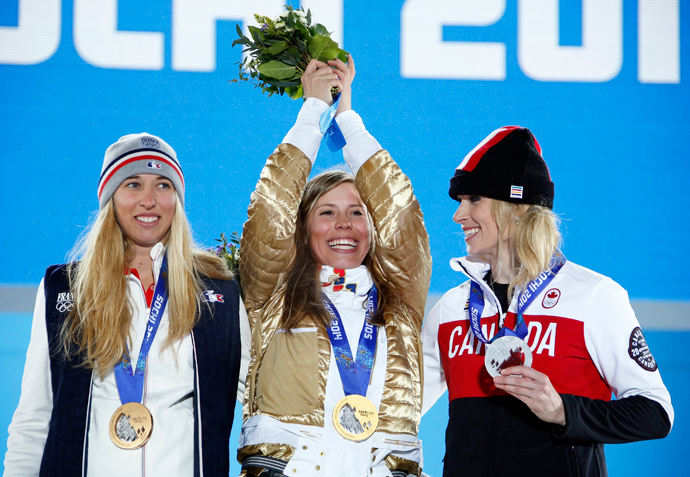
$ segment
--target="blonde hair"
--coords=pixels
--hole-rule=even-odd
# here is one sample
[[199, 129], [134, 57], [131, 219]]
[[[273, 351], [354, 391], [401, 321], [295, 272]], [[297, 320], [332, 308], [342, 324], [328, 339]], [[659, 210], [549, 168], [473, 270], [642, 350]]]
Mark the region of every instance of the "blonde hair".
[[509, 300], [516, 287], [524, 288], [528, 283], [535, 279], [545, 270], [550, 268], [551, 257], [555, 254], [561, 243], [561, 236], [559, 230], [559, 218], [551, 209], [539, 205], [517, 204], [499, 200], [491, 199], [491, 212], [497, 223], [499, 232], [498, 257], [502, 256], [503, 247], [506, 237], [510, 248], [509, 252], [510, 258], [509, 263], [498, 263], [499, 270], [493, 272], [495, 277], [501, 272], [503, 267], [510, 267], [512, 277], [509, 288]]
[[[61, 336], [62, 349], [68, 357], [83, 353], [83, 365], [98, 372], [102, 378], [107, 371], [119, 363], [131, 345], [129, 335], [132, 318], [132, 311], [128, 296], [128, 278], [126, 274], [133, 252], [131, 241], [123, 233], [117, 222], [112, 198], [110, 198], [70, 254], [72, 258], [80, 257], [80, 261], [73, 261], [68, 267], [70, 289], [74, 296], [74, 307], [62, 325]], [[168, 279], [167, 283], [169, 327], [168, 336], [162, 348], [167, 349], [188, 334], [197, 323], [201, 309], [201, 277], [205, 276], [213, 279], [231, 279], [232, 275], [223, 260], [195, 246], [185, 212], [176, 196], [176, 208], [170, 228], [163, 240], [166, 245], [168, 268]]]

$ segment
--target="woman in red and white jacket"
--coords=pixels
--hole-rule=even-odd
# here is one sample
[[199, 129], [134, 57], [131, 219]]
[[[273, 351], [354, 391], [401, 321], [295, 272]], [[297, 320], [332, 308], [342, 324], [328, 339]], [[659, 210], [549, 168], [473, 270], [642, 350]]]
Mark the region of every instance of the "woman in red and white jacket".
[[603, 445], [666, 437], [671, 428], [674, 415], [669, 395], [631, 307], [625, 290], [611, 279], [566, 260], [558, 248], [561, 238], [553, 208], [554, 186], [537, 141], [528, 129], [511, 125], [494, 131], [467, 155], [452, 177], [449, 192], [452, 199], [461, 202], [453, 218], [463, 229], [469, 256], [451, 260], [451, 266], [471, 279], [447, 292], [432, 310], [424, 326], [424, 412], [448, 389], [450, 402], [443, 476], [607, 476]]

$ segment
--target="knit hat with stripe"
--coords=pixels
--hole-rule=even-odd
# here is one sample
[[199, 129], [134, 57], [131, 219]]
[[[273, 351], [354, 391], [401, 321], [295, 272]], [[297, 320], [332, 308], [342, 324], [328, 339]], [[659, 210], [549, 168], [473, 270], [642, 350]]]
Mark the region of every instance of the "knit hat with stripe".
[[494, 131], [468, 154], [457, 168], [450, 182], [449, 193], [452, 199], [457, 200], [459, 195], [475, 195], [520, 204], [533, 204], [553, 208], [554, 187], [549, 170], [541, 154], [541, 147], [529, 129], [516, 126], [505, 126]]
[[165, 177], [172, 182], [182, 205], [184, 206], [184, 177], [175, 152], [171, 146], [161, 139], [147, 133], [125, 135], [106, 150], [98, 187], [99, 208], [103, 208], [120, 184], [129, 177], [139, 174], [153, 174]]

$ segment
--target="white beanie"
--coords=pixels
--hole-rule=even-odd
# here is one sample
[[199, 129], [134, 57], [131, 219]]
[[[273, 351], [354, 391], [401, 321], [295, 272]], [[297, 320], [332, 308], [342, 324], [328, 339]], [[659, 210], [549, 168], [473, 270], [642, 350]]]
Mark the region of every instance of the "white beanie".
[[99, 208], [103, 208], [120, 184], [129, 177], [139, 174], [156, 174], [167, 178], [172, 182], [182, 205], [184, 206], [184, 177], [175, 152], [171, 146], [161, 139], [147, 133], [125, 135], [106, 150], [98, 187]]

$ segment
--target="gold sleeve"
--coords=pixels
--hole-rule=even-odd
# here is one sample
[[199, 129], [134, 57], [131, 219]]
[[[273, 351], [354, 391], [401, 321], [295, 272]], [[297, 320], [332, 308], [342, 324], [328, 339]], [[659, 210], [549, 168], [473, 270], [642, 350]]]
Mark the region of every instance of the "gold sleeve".
[[244, 295], [244, 302], [251, 320], [267, 301], [281, 285], [295, 255], [294, 233], [297, 214], [303, 190], [311, 169], [311, 161], [297, 148], [289, 144], [281, 144], [268, 159], [262, 171], [248, 209], [248, 218], [243, 227], [240, 249], [240, 272]]

